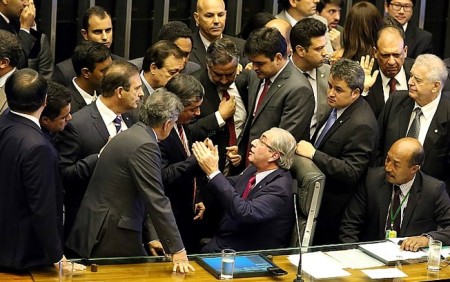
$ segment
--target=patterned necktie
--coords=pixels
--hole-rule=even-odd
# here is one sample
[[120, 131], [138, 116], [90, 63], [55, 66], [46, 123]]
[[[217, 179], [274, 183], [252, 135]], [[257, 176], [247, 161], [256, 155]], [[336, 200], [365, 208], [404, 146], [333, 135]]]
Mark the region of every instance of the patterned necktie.
[[122, 125], [121, 122], [122, 124], [122, 118], [119, 114], [113, 121], [114, 124], [116, 128], [116, 133], [119, 133], [121, 129]]
[[388, 219], [386, 225], [386, 229], [391, 229], [391, 221], [392, 219], [395, 215], [397, 213], [392, 227], [395, 231], [399, 232], [400, 231], [401, 223], [401, 210], [397, 212], [397, 211], [400, 207], [400, 200], [401, 190], [399, 186], [397, 185], [393, 185], [394, 191], [394, 195], [390, 210], [389, 209]]
[[416, 107], [413, 111], [415, 114], [414, 118], [411, 124], [406, 136], [408, 137], [412, 137], [413, 138], [418, 139], [420, 131], [420, 118], [423, 114], [420, 107]]
[[182, 126], [183, 125], [177, 125], [177, 127], [181, 142], [184, 149], [187, 155], [188, 156], [192, 155], [191, 154], [189, 149], [186, 143], [185, 138], [184, 130]]
[[337, 116], [337, 112], [336, 109], [333, 109], [323, 129], [321, 133], [316, 140], [315, 144], [314, 142], [314, 147], [317, 148], [319, 147], [324, 137], [336, 120]]
[[5, 91], [4, 93], [4, 88], [2, 87], [0, 87], [0, 114], [4, 112], [7, 108], [8, 106]]
[[265, 79], [265, 81], [263, 89], [259, 98], [255, 109], [254, 114], [258, 111], [259, 108], [262, 103], [263, 100], [269, 89], [271, 83], [270, 79]]
[[[228, 144], [229, 146], [233, 146], [236, 145], [236, 134], [235, 127], [234, 118], [232, 115], [226, 122], [229, 134], [229, 140]], [[222, 93], [224, 98], [228, 101], [230, 98], [230, 96], [227, 90], [223, 90]]]
[[253, 175], [249, 180], [245, 189], [242, 195], [242, 199], [244, 199], [245, 200], [252, 189], [252, 188], [256, 181], [256, 175]]
[[389, 87], [389, 96], [390, 96], [396, 91], [396, 87], [397, 81], [395, 78], [391, 78], [388, 83]]

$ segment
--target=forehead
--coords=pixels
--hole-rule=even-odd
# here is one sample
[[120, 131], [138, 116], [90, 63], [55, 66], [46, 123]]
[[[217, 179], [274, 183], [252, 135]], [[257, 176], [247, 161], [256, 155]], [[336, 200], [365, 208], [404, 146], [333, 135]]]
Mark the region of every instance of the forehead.
[[184, 107], [184, 110], [189, 110], [194, 109], [200, 107], [203, 101], [203, 99], [200, 99], [200, 100], [192, 102], [187, 106]]
[[426, 67], [422, 65], [414, 64], [410, 71], [412, 75], [417, 78], [423, 79], [427, 78], [426, 73], [427, 75], [428, 71]]
[[163, 67], [165, 67], [169, 69], [173, 68], [182, 67], [179, 65], [182, 65], [184, 61], [184, 59], [182, 58], [177, 58], [173, 55], [170, 55], [164, 60]]
[[328, 3], [324, 6], [323, 10], [341, 10], [341, 7], [336, 4], [332, 3]]
[[184, 52], [187, 52], [191, 51], [192, 47], [192, 43], [190, 38], [181, 37], [177, 39], [173, 42]]
[[325, 34], [324, 36], [312, 37], [311, 40], [311, 44], [310, 48], [313, 48], [321, 46], [325, 46], [327, 40]]
[[391, 4], [398, 3], [406, 5], [405, 4], [413, 5], [413, 2], [410, 0], [392, 0]]
[[248, 56], [248, 58], [251, 62], [256, 63], [265, 63], [270, 61], [272, 60], [268, 57], [262, 54], [258, 55], [252, 56]]
[[349, 85], [348, 84], [345, 80], [341, 79], [334, 78], [332, 74], [330, 74], [328, 81], [333, 87], [339, 87], [345, 89], [350, 89]]
[[60, 109], [60, 113], [58, 117], [56, 118], [64, 118], [69, 114], [71, 107], [70, 103], [64, 106]]
[[111, 19], [107, 14], [102, 18], [97, 15], [92, 15], [89, 19], [88, 24], [89, 22], [89, 29], [92, 30], [101, 29], [105, 29], [112, 28], [112, 24]]
[[129, 80], [131, 85], [133, 86], [131, 87], [136, 87], [140, 85], [141, 84], [141, 80], [139, 74], [140, 73], [135, 73], [137, 74], [132, 75]]
[[410, 153], [406, 151], [401, 149], [396, 145], [395, 145], [391, 147], [387, 154], [390, 159], [395, 162], [400, 163], [407, 162], [409, 161]]
[[225, 11], [225, 4], [223, 0], [199, 0], [198, 5], [198, 12], [201, 13], [220, 13]]
[[238, 64], [237, 59], [233, 59], [233, 60], [227, 63], [217, 64], [208, 66], [210, 69], [216, 72], [224, 72], [222, 73], [232, 72], [236, 70]]

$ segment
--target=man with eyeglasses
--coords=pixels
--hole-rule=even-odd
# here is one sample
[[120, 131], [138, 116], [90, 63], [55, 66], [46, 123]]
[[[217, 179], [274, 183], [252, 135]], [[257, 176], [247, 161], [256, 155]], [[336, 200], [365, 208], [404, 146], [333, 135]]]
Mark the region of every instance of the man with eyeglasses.
[[296, 140], [288, 131], [275, 127], [262, 133], [260, 137], [252, 141], [248, 159], [251, 164], [242, 174], [226, 178], [220, 171], [218, 167], [219, 154], [217, 148], [210, 144], [206, 145], [202, 142], [196, 142], [193, 146], [193, 152], [202, 170], [207, 174], [209, 181], [205, 189], [210, 190], [219, 201], [225, 212], [218, 230], [210, 242], [203, 248], [201, 252], [219, 252], [223, 249], [228, 248], [241, 251], [280, 248], [288, 246], [294, 222], [294, 216], [292, 186], [292, 178], [289, 171], [293, 161]]
[[[404, 33], [402, 29], [396, 26], [386, 25], [381, 28], [378, 32], [378, 36], [375, 49], [375, 57], [379, 70], [375, 71], [379, 73], [375, 80], [365, 80], [365, 88], [362, 94], [371, 107], [376, 117], [378, 117], [383, 109], [386, 101], [398, 91], [407, 91], [411, 68], [414, 62], [412, 58], [407, 58], [407, 54], [409, 50], [404, 41]], [[367, 55], [366, 60], [367, 64], [369, 59]], [[364, 66], [367, 68], [368, 64]]]
[[415, 59], [419, 54], [433, 53], [432, 34], [429, 32], [412, 25], [409, 22], [413, 14], [413, 10], [415, 5], [415, 0], [386, 0], [385, 5], [385, 12], [390, 16], [396, 19], [403, 27], [405, 34], [405, 43], [408, 48], [408, 57]]
[[143, 245], [159, 238], [166, 252], [172, 254], [173, 271], [188, 272], [194, 269], [189, 263], [179, 231], [176, 224], [169, 200], [165, 195], [161, 175], [161, 155], [158, 142], [167, 138], [175, 125], [180, 114], [183, 110], [183, 106], [179, 98], [162, 87], [147, 98], [140, 109], [140, 121], [110, 141], [101, 154], [96, 169], [88, 186], [86, 195], [83, 199], [74, 227], [67, 242], [68, 247], [84, 258], [99, 257], [118, 257], [143, 256], [147, 255]]

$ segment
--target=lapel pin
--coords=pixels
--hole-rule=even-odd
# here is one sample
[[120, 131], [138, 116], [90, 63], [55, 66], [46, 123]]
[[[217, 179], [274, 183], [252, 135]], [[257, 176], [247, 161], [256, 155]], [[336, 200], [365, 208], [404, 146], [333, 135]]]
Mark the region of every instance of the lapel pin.
[[322, 79], [324, 76], [324, 74], [322, 73], [320, 75]]
[[434, 132], [437, 133], [438, 133], [438, 130], [436, 128]]

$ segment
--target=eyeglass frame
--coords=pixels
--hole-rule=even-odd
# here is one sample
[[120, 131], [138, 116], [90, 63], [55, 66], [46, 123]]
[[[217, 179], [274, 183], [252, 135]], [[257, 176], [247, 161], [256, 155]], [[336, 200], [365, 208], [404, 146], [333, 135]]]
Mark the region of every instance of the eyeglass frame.
[[259, 140], [257, 141], [262, 144], [267, 147], [267, 148], [273, 152], [277, 152], [281, 155], [284, 155], [284, 153], [280, 151], [275, 149], [271, 146], [267, 144], [267, 143], [262, 140], [263, 137], [266, 138], [264, 137], [266, 136], [262, 136], [258, 138], [255, 140]]
[[414, 5], [403, 5], [399, 3], [392, 3], [392, 2], [388, 5], [391, 5], [393, 10], [396, 11], [400, 11], [403, 7], [404, 12], [412, 12], [414, 7]]

